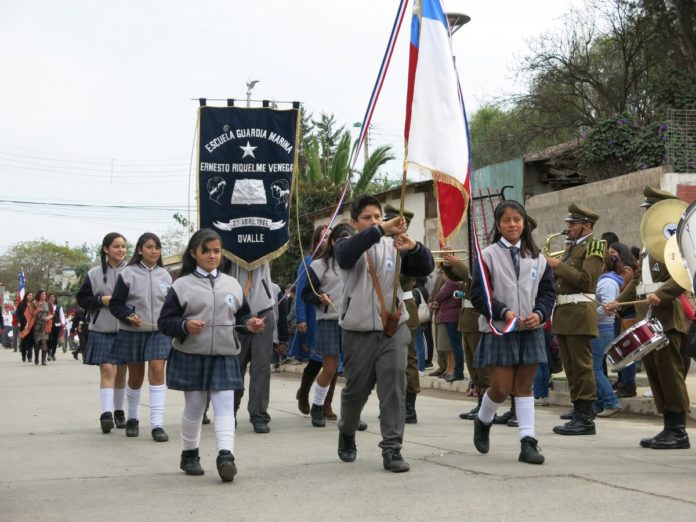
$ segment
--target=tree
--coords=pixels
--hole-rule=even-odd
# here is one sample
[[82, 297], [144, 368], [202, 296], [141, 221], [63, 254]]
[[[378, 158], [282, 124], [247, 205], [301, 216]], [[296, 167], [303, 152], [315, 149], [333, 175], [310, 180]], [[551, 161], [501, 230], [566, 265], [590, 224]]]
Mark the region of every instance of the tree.
[[10, 291], [17, 291], [19, 273], [23, 268], [25, 275], [27, 291], [34, 292], [40, 288], [58, 293], [62, 290], [54, 278], [68, 268], [74, 269], [78, 273], [85, 273], [91, 262], [89, 248], [85, 245], [76, 248], [65, 245], [58, 245], [44, 239], [23, 242], [12, 245], [4, 255], [0, 256], [0, 280], [4, 282]]

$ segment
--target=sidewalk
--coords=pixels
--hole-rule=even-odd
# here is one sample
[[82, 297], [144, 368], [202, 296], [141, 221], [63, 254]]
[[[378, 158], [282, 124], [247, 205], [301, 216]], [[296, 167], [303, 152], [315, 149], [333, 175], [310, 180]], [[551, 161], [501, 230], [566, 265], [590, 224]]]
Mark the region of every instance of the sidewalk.
[[[652, 397], [643, 397], [644, 393], [650, 390], [647, 378], [644, 371], [636, 375], [637, 391], [637, 396], [632, 398], [621, 398], [622, 413], [649, 416], [658, 416]], [[466, 380], [449, 383], [440, 378], [426, 376], [433, 369], [428, 369], [425, 375], [420, 377], [420, 383], [421, 389], [431, 389], [449, 392], [459, 398], [475, 403], [476, 399], [464, 395], [468, 385]], [[552, 406], [561, 406], [567, 408], [572, 406], [567, 386], [566, 375], [562, 372], [553, 376], [552, 381], [552, 387], [549, 397], [549, 401]], [[686, 379], [686, 383], [691, 404], [690, 418], [696, 420], [696, 362], [692, 361], [692, 365]], [[290, 373], [299, 373], [303, 371], [304, 365], [284, 364], [281, 368], [281, 372]], [[613, 383], [616, 379], [616, 374], [609, 372], [609, 378]]]

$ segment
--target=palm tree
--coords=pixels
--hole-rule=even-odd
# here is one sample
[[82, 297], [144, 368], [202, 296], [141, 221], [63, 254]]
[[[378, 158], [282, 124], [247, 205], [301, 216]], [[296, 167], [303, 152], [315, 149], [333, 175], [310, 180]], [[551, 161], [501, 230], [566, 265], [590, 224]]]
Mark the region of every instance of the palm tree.
[[337, 139], [335, 149], [324, 148], [320, 137], [314, 137], [309, 140], [304, 150], [306, 157], [306, 168], [301, 174], [301, 180], [312, 183], [330, 183], [337, 186], [341, 186], [357, 174], [357, 180], [353, 183], [351, 188], [353, 193], [361, 193], [366, 190], [377, 173], [379, 168], [395, 158], [389, 145], [379, 147], [369, 155], [362, 170], [352, 169], [350, 163], [357, 142], [351, 144], [350, 132], [344, 130]]

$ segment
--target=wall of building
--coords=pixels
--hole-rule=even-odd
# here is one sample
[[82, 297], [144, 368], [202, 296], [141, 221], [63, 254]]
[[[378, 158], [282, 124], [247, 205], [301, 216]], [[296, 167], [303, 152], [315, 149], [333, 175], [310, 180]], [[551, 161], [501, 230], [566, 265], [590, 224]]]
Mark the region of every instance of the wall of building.
[[[644, 170], [613, 178], [532, 197], [527, 200], [526, 207], [529, 214], [535, 218], [539, 225], [534, 235], [537, 243], [542, 247], [546, 235], [561, 231], [564, 227], [564, 219], [568, 213], [568, 207], [571, 202], [594, 209], [600, 217], [595, 229], [598, 236], [607, 231], [615, 232], [621, 241], [629, 246], [637, 246], [641, 244], [639, 232], [640, 224], [644, 211], [639, 205], [643, 200], [643, 189], [645, 185], [655, 186], [674, 193], [678, 184], [696, 185], [696, 176], [689, 174], [675, 174], [666, 172], [666, 166]], [[553, 245], [554, 250], [559, 249], [560, 240]]]

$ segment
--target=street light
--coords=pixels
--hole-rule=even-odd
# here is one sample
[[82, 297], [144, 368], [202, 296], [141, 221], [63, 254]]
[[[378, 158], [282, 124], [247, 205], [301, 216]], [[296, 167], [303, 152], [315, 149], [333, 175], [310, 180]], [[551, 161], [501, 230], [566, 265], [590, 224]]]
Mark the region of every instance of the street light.
[[462, 13], [453, 12], [445, 13], [451, 30], [452, 35], [460, 29], [460, 28], [471, 20], [471, 17], [467, 15]]
[[250, 80], [246, 82], [247, 89], [247, 93], [246, 91], [247, 99], [247, 107], [250, 107], [251, 97], [252, 92], [255, 85], [261, 80]]

